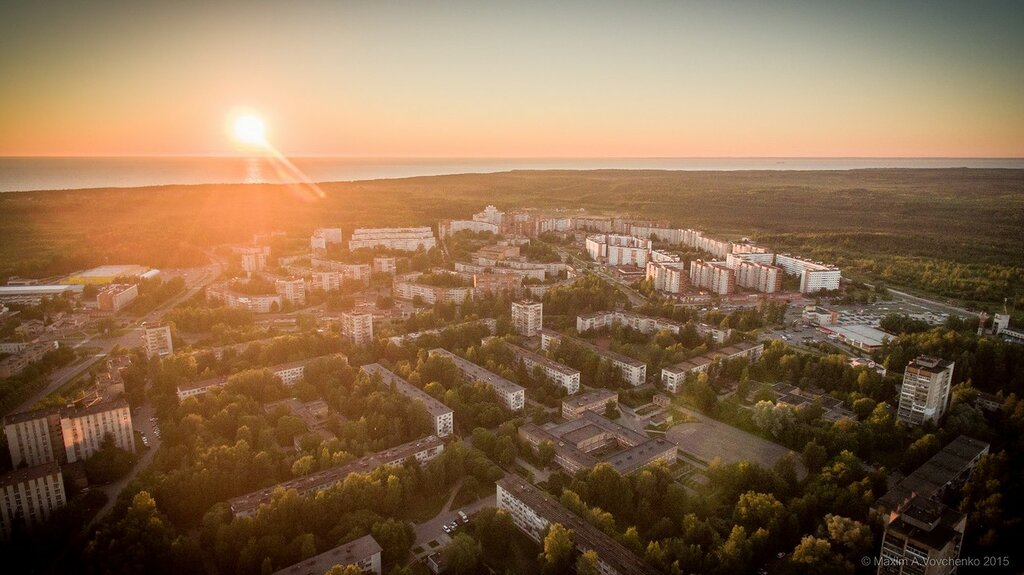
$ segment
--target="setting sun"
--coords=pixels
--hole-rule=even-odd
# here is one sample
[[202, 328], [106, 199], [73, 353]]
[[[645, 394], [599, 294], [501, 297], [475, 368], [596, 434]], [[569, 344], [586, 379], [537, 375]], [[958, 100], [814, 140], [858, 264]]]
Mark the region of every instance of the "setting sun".
[[241, 143], [252, 146], [256, 146], [263, 147], [267, 146], [264, 123], [259, 117], [252, 115], [244, 115], [239, 117], [234, 121], [233, 128], [234, 137]]

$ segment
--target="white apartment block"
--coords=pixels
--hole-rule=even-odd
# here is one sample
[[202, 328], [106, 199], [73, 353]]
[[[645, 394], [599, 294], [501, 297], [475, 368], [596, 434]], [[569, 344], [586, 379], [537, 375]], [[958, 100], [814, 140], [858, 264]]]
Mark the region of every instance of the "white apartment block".
[[500, 228], [503, 222], [504, 217], [504, 213], [500, 211], [493, 205], [487, 205], [482, 211], [473, 215], [473, 221], [482, 222], [487, 222]]
[[341, 332], [342, 336], [357, 345], [366, 345], [373, 342], [373, 315], [369, 313], [347, 312], [341, 313]]
[[683, 230], [670, 228], [633, 225], [630, 229], [630, 234], [636, 237], [643, 238], [653, 238], [658, 241], [673, 244], [678, 244], [682, 242], [683, 238]]
[[421, 249], [428, 251], [436, 246], [436, 242], [433, 232], [430, 227], [415, 227], [411, 228], [368, 228], [356, 229], [349, 241], [349, 249], [354, 250], [368, 248], [382, 247], [395, 250], [412, 252]]
[[710, 253], [716, 257], [723, 258], [727, 256], [732, 250], [732, 242], [716, 240], [704, 235], [701, 231], [690, 229], [681, 230], [682, 239], [681, 243]]
[[540, 332], [543, 351], [550, 351], [558, 346], [563, 339], [570, 341], [572, 344], [586, 349], [600, 357], [609, 361], [613, 367], [617, 368], [626, 382], [633, 386], [643, 385], [646, 381], [646, 364], [622, 354], [600, 348], [580, 339], [569, 337], [548, 329], [542, 329]]
[[24, 469], [18, 469], [0, 477], [0, 538], [9, 538], [16, 522], [23, 522], [28, 528], [43, 522], [55, 511], [66, 506], [66, 495], [61, 471], [56, 461]]
[[516, 301], [511, 304], [511, 309], [513, 326], [516, 332], [523, 336], [530, 337], [537, 335], [543, 326], [543, 306], [542, 302], [524, 301]]
[[386, 256], [376, 256], [373, 260], [373, 264], [372, 271], [375, 273], [396, 273], [397, 269], [397, 258]]
[[262, 271], [266, 268], [267, 258], [270, 252], [270, 247], [249, 247], [236, 249], [236, 253], [240, 253], [241, 259], [241, 268], [248, 274], [253, 274]]
[[788, 274], [801, 277], [800, 293], [814, 293], [821, 290], [833, 291], [840, 288], [841, 270], [833, 266], [799, 258], [786, 254], [778, 254], [775, 259], [775, 265], [783, 269]]
[[523, 363], [524, 367], [529, 371], [539, 367], [548, 379], [563, 387], [569, 395], [578, 393], [580, 385], [580, 375], [579, 371], [534, 352], [511, 344], [506, 344], [519, 361]]
[[692, 285], [712, 292], [719, 295], [727, 295], [735, 292], [735, 272], [727, 267], [721, 262], [706, 262], [702, 260], [695, 260], [690, 262], [689, 274]]
[[725, 260], [726, 266], [732, 269], [736, 269], [741, 263], [747, 262], [751, 262], [770, 265], [774, 265], [775, 259], [775, 253], [756, 252], [754, 253], [731, 253], [727, 255]]
[[378, 364], [363, 365], [360, 369], [371, 376], [379, 376], [384, 384], [392, 387], [401, 394], [421, 404], [427, 411], [433, 419], [435, 428], [434, 435], [442, 438], [452, 435], [454, 428], [453, 410], [421, 389]]
[[681, 257], [679, 255], [661, 250], [653, 249], [650, 253], [650, 262], [662, 263], [679, 262]]
[[283, 303], [283, 297], [277, 294], [253, 295], [243, 294], [233, 291], [225, 284], [209, 286], [206, 291], [206, 298], [210, 301], [219, 301], [234, 309], [246, 309], [255, 313], [267, 313], [280, 310]]
[[921, 356], [907, 364], [900, 392], [900, 400], [897, 414], [899, 419], [909, 426], [922, 425], [925, 421], [938, 421], [943, 415], [948, 406], [955, 362], [927, 356]]
[[651, 241], [630, 236], [607, 234], [591, 235], [586, 238], [586, 248], [589, 255], [596, 261], [612, 266], [630, 265], [640, 267], [645, 267], [649, 258], [651, 247]]
[[370, 278], [371, 268], [369, 264], [354, 264], [341, 262], [334, 260], [315, 258], [311, 258], [310, 263], [314, 269], [331, 271], [339, 273], [342, 280], [346, 280], [350, 279], [368, 282]]
[[500, 230], [499, 225], [487, 221], [465, 220], [445, 220], [439, 223], [438, 228], [440, 237], [447, 237], [458, 232], [467, 230], [475, 233], [482, 232], [488, 232], [498, 234]]
[[686, 264], [677, 262], [648, 262], [646, 269], [646, 279], [651, 280], [655, 290], [664, 292], [677, 294], [685, 291], [689, 283], [689, 276]]
[[313, 231], [310, 240], [310, 246], [312, 250], [325, 250], [329, 244], [340, 244], [343, 242], [342, 237], [342, 228], [318, 228]]
[[306, 301], [305, 286], [305, 281], [301, 278], [290, 278], [288, 279], [276, 279], [274, 283], [276, 293], [289, 302], [296, 305], [304, 305]]
[[546, 532], [552, 524], [559, 524], [573, 532], [573, 545], [578, 552], [593, 551], [598, 555], [598, 570], [601, 575], [653, 575], [657, 571], [619, 543], [586, 520], [563, 507], [556, 498], [542, 491], [518, 477], [510, 475], [496, 482], [497, 507], [508, 512], [515, 526], [536, 542], [542, 542]]
[[459, 370], [466, 381], [479, 381], [489, 386], [504, 403], [507, 409], [514, 412], [522, 409], [525, 405], [525, 390], [520, 386], [469, 361], [442, 348], [435, 348], [428, 351], [431, 357], [444, 357], [450, 359]]
[[97, 293], [97, 306], [99, 310], [117, 312], [137, 299], [139, 293], [137, 284], [111, 284], [110, 286], [102, 290]]
[[5, 432], [13, 464], [16, 468], [24, 463], [32, 467], [52, 462], [71, 463], [88, 458], [100, 448], [105, 435], [110, 434], [117, 446], [134, 454], [135, 446], [130, 410], [126, 400], [121, 399], [110, 402], [102, 402], [83, 408], [70, 407], [46, 409], [13, 414], [4, 418]]
[[741, 342], [736, 344], [696, 357], [675, 365], [663, 368], [661, 376], [661, 382], [664, 389], [673, 394], [679, 392], [688, 375], [696, 375], [700, 373], [706, 373], [716, 362], [732, 360], [745, 357], [751, 363], [757, 361], [764, 352], [764, 343]]
[[412, 273], [396, 277], [393, 282], [393, 294], [396, 299], [412, 300], [419, 296], [427, 304], [434, 304], [438, 302], [444, 302], [460, 304], [468, 298], [472, 299], [476, 293], [473, 287], [442, 287], [420, 284], [415, 281], [421, 274], [417, 273]]
[[735, 269], [736, 285], [765, 293], [775, 293], [782, 290], [782, 276], [784, 272], [780, 268], [770, 265], [749, 261], [743, 261]]
[[147, 357], [150, 358], [157, 356], [163, 357], [173, 354], [173, 343], [171, 330], [169, 325], [163, 324], [151, 325], [143, 324], [144, 335], [143, 336]]

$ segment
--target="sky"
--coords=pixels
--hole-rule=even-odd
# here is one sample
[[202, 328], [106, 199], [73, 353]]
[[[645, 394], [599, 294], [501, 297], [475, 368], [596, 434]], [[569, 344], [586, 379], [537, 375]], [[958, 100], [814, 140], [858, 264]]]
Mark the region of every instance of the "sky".
[[239, 153], [226, 131], [227, 118], [243, 109], [255, 111], [266, 122], [269, 142], [287, 156], [442, 157], [1024, 157], [1024, 2], [860, 1], [577, 2], [573, 1], [455, 2], [347, 1], [247, 2], [23, 1], [0, 0], [0, 156], [218, 155]]

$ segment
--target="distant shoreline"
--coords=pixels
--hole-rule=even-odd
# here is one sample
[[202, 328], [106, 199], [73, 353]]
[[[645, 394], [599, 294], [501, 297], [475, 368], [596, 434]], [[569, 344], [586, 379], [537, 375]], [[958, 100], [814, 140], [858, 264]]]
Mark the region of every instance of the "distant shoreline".
[[[1024, 169], [1024, 158], [538, 158], [338, 158], [308, 157], [292, 160], [312, 181], [320, 183], [348, 183], [436, 176], [488, 175], [540, 171], [581, 173], [603, 171], [709, 172], [846, 172], [868, 170], [1013, 170]], [[269, 160], [238, 157], [111, 157], [86, 158], [0, 157], [0, 192], [61, 191], [116, 188], [120, 189], [183, 185], [286, 184]]]

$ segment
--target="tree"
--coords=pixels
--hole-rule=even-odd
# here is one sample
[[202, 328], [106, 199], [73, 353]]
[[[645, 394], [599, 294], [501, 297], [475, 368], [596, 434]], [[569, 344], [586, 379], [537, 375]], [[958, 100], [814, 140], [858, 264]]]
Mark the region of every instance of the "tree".
[[801, 460], [809, 473], [814, 473], [818, 472], [827, 460], [827, 452], [823, 446], [819, 445], [816, 441], [812, 440], [805, 447], [801, 455]]
[[865, 555], [872, 549], [873, 537], [870, 527], [856, 520], [828, 513], [825, 517], [825, 526], [831, 541], [845, 548], [850, 556]]
[[577, 560], [576, 565], [576, 571], [577, 575], [600, 575], [600, 570], [598, 562], [598, 555], [594, 550], [590, 549], [582, 553]]
[[354, 564], [343, 565], [338, 564], [331, 567], [324, 575], [364, 575], [363, 570]]
[[409, 523], [389, 518], [387, 520], [375, 523], [371, 529], [372, 537], [382, 546], [382, 561], [387, 564], [399, 562], [407, 556], [415, 540], [415, 531]]
[[482, 555], [480, 544], [472, 537], [465, 533], [458, 533], [444, 549], [443, 554], [445, 562], [453, 573], [459, 574], [472, 572], [478, 565]]
[[558, 523], [552, 523], [543, 542], [543, 551], [540, 558], [543, 573], [552, 575], [564, 573], [569, 570], [572, 552], [573, 551], [572, 532]]
[[853, 566], [845, 559], [833, 552], [831, 544], [828, 540], [806, 535], [795, 548], [789, 560], [790, 565], [795, 568], [796, 572], [817, 575], [849, 574], [853, 572]]
[[491, 507], [486, 507], [474, 515], [475, 533], [488, 556], [503, 556], [507, 553], [511, 541], [515, 534], [515, 527], [510, 516], [507, 511]]
[[546, 440], [539, 443], [537, 448], [538, 460], [544, 466], [549, 465], [555, 456], [555, 447], [551, 441]]

